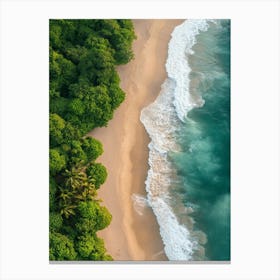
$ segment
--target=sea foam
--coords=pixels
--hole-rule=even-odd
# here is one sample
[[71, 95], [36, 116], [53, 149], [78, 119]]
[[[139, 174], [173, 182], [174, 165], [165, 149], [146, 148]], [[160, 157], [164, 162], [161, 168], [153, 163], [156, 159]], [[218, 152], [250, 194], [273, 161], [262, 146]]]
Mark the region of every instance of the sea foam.
[[176, 132], [180, 126], [180, 122], [184, 120], [187, 114], [192, 108], [203, 106], [203, 99], [192, 98], [189, 91], [189, 74], [191, 70], [188, 64], [187, 56], [192, 53], [192, 47], [196, 41], [195, 36], [201, 31], [206, 31], [208, 27], [207, 20], [188, 20], [183, 23], [174, 29], [168, 48], [168, 56], [166, 64], [166, 68], [168, 77], [163, 84], [158, 98], [151, 104], [142, 110], [140, 118], [151, 139], [149, 146], [149, 169], [146, 182], [147, 200], [156, 216], [160, 228], [160, 232], [164, 245], [165, 252], [169, 260], [191, 260], [195, 250], [199, 247], [197, 240], [192, 235], [186, 226], [180, 223], [173, 211], [171, 205], [171, 198], [169, 190], [175, 184], [176, 172], [169, 159], [169, 153], [181, 150], [176, 141]]
[[196, 37], [201, 31], [205, 31], [208, 29], [208, 25], [207, 20], [203, 19], [199, 20], [197, 19], [195, 20], [188, 20], [183, 23], [175, 28], [172, 34], [171, 33], [172, 38], [169, 43], [168, 52], [168, 56], [166, 64], [166, 70], [169, 78], [175, 81], [176, 85], [174, 93], [174, 100], [173, 102], [176, 109], [177, 114], [180, 120], [183, 121], [189, 111], [195, 107], [203, 106], [204, 102], [200, 96], [200, 100], [194, 100], [190, 94], [189, 89], [190, 80], [189, 78], [189, 74], [191, 70], [188, 61], [188, 55], [193, 53], [192, 48], [196, 41]]
[[132, 197], [134, 209], [138, 214], [138, 215], [142, 216], [145, 208], [148, 206], [149, 206], [147, 199], [147, 198], [141, 195], [137, 194], [132, 194], [131, 199]]

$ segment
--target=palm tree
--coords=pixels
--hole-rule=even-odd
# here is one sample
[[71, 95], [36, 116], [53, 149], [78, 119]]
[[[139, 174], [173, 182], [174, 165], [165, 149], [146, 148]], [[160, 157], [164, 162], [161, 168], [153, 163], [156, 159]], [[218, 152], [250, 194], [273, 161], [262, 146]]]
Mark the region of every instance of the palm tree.
[[74, 197], [78, 200], [82, 201], [93, 200], [96, 195], [96, 191], [95, 187], [94, 182], [91, 177], [85, 177], [78, 188], [76, 190]]
[[72, 171], [67, 170], [65, 171], [65, 175], [67, 179], [66, 178], [65, 184], [66, 186], [71, 188], [71, 189], [75, 190], [80, 187], [81, 183], [86, 179], [86, 174], [80, 170], [75, 167], [74, 167], [70, 170]]
[[60, 191], [60, 193], [59, 198], [60, 198], [65, 202], [71, 200], [72, 192], [71, 192], [67, 189], [59, 187], [58, 187]]
[[68, 220], [69, 216], [74, 215], [75, 215], [74, 209], [78, 206], [66, 204], [62, 206], [60, 212], [60, 214], [65, 216]]
[[74, 210], [81, 201], [90, 201], [88, 200], [97, 201], [101, 201], [95, 199], [97, 194], [95, 186], [95, 180], [91, 176], [87, 176], [85, 172], [83, 171], [81, 167], [74, 167], [70, 170], [66, 170], [64, 175], [65, 177], [65, 188], [59, 187], [60, 194], [59, 195], [59, 201], [60, 213], [67, 218], [72, 215], [76, 215]]

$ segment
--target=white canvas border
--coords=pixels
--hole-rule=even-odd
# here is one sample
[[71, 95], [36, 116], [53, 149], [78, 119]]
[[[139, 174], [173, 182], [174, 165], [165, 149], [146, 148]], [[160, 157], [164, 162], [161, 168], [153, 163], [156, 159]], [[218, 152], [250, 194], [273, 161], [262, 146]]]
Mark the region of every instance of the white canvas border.
[[[101, 1], [12, 1], [1, 1], [1, 194], [1, 247], [0, 272], [1, 279], [160, 279], [279, 279], [279, 143], [279, 1], [273, 1]], [[232, 96], [232, 192], [231, 196], [232, 208], [232, 259], [230, 265], [173, 265], [142, 265], [136, 264], [116, 265], [50, 265], [48, 261], [48, 80], [48, 18], [130, 18], [230, 18], [232, 25]]]

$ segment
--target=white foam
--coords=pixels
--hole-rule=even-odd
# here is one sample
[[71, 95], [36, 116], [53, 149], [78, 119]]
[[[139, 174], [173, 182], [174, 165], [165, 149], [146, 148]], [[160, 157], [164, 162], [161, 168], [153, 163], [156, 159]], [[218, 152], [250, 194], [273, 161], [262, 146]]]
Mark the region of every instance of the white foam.
[[133, 205], [136, 212], [141, 216], [143, 215], [143, 212], [145, 208], [149, 206], [147, 199], [147, 198], [141, 195], [137, 194], [132, 194], [131, 199], [132, 197], [133, 203]]
[[172, 179], [176, 173], [172, 165], [168, 159], [168, 151], [177, 151], [180, 147], [176, 144], [175, 137], [176, 130], [179, 122], [173, 103], [174, 95], [174, 82], [168, 78], [163, 85], [159, 96], [154, 102], [142, 110], [140, 118], [152, 140], [149, 145], [149, 169], [146, 181], [147, 200], [156, 216], [160, 228], [160, 232], [164, 245], [165, 252], [169, 260], [190, 260], [192, 255], [194, 246], [196, 246], [195, 242], [191, 241], [189, 232], [186, 227], [180, 225], [169, 204], [170, 198], [168, 189], [172, 186]]
[[168, 58], [166, 64], [166, 68], [168, 77], [162, 86], [161, 91], [157, 99], [151, 104], [142, 110], [140, 118], [146, 129], [151, 139], [149, 146], [149, 165], [150, 167], [146, 181], [147, 200], [156, 216], [160, 228], [160, 232], [164, 245], [165, 252], [169, 260], [191, 260], [194, 252], [198, 247], [198, 243], [191, 235], [188, 229], [178, 221], [170, 206], [170, 201], [169, 190], [172, 186], [172, 180], [176, 175], [176, 171], [168, 160], [168, 154], [170, 151], [174, 152], [180, 149], [176, 142], [176, 131], [180, 125], [180, 120], [183, 121], [188, 111], [195, 107], [202, 106], [204, 101], [194, 101], [189, 92], [189, 74], [191, 70], [188, 64], [186, 55], [192, 52], [191, 48], [195, 43], [195, 36], [202, 30], [207, 30], [208, 25], [206, 20], [188, 20], [174, 29], [168, 48]]
[[172, 37], [169, 43], [168, 50], [168, 56], [166, 64], [166, 70], [169, 78], [173, 79], [176, 84], [174, 95], [174, 103], [178, 117], [183, 122], [188, 112], [195, 107], [199, 107], [203, 106], [204, 102], [202, 98], [199, 100], [194, 100], [190, 94], [189, 89], [189, 85], [190, 81], [189, 76], [191, 69], [188, 63], [187, 58], [188, 55], [193, 53], [192, 48], [196, 42], [196, 36], [199, 32], [207, 30], [209, 25], [205, 19], [198, 20], [199, 19], [188, 20], [183, 23], [175, 28], [171, 35]]
[[171, 180], [176, 172], [168, 159], [168, 152], [178, 150], [179, 148], [175, 140], [175, 135], [179, 120], [176, 113], [172, 100], [174, 99], [174, 88], [175, 84], [172, 80], [168, 79], [163, 83], [161, 92], [156, 101], [142, 110], [140, 118], [152, 140], [149, 146], [149, 165], [150, 167], [146, 181], [147, 199], [155, 214], [160, 228], [160, 232], [164, 245], [165, 252], [169, 260], [190, 260], [196, 243], [191, 240], [189, 232], [187, 228], [179, 223], [169, 204], [170, 197], [168, 191], [173, 182]]
[[149, 200], [152, 207], [159, 223], [160, 229], [160, 233], [163, 238], [164, 248], [166, 254], [169, 260], [190, 260], [194, 249], [197, 245], [195, 242], [191, 241], [190, 234], [186, 227], [179, 224], [177, 219], [171, 209], [168, 205], [162, 198], [158, 197], [153, 198]]

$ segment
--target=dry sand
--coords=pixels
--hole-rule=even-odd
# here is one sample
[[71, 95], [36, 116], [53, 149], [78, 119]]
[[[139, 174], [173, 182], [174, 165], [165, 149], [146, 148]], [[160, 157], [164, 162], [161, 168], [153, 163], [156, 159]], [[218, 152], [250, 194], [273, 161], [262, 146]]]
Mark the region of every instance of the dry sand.
[[99, 191], [99, 196], [112, 214], [113, 218], [109, 227], [99, 232], [99, 236], [104, 239], [107, 250], [115, 260], [167, 260], [163, 250], [163, 246], [155, 216], [150, 208], [143, 208], [143, 215], [138, 215], [133, 206], [132, 194], [145, 195], [145, 183], [148, 167], [148, 148], [149, 138], [139, 118], [142, 108], [153, 102], [160, 92], [161, 85], [166, 77], [165, 65], [168, 43], [174, 27], [180, 24], [183, 20], [133, 20], [137, 39], [134, 43], [133, 48], [135, 58], [126, 65], [117, 68], [121, 79], [121, 87], [126, 93], [126, 99], [115, 112], [113, 119], [109, 122], [108, 127], [98, 128], [88, 134], [103, 142], [104, 154], [97, 160], [106, 166], [108, 173], [108, 178]]

